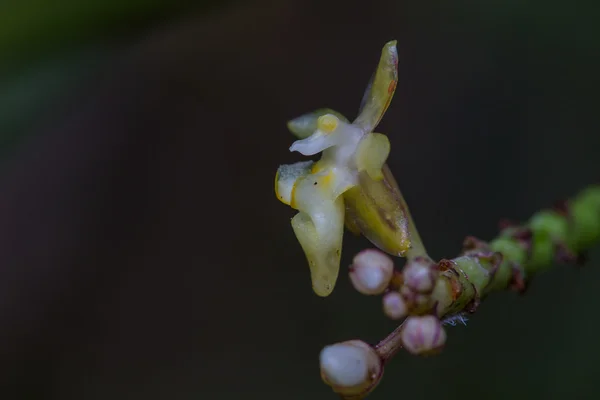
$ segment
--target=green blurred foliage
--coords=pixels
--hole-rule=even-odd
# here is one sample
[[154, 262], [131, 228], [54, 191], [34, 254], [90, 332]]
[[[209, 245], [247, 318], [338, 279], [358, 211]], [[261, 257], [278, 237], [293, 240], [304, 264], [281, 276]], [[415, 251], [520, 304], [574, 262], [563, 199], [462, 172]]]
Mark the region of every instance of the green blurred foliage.
[[31, 0], [27, 1], [11, 0], [0, 5], [0, 165], [19, 141], [27, 136], [37, 123], [52, 114], [56, 110], [47, 110], [49, 106], [66, 96], [91, 74], [103, 68], [105, 60], [109, 60], [115, 51], [135, 38], [189, 12], [205, 12], [228, 2], [213, 0], [179, 0], [175, 1], [163, 0], [89, 0], [85, 1], [65, 0]]
[[123, 35], [185, 11], [196, 5], [209, 5], [216, 1], [195, 2], [188, 0], [171, 1], [165, 0], [146, 1], [142, 0], [89, 0], [84, 2], [71, 0], [36, 0], [24, 1], [14, 0], [3, 4], [0, 9], [0, 52], [3, 61], [0, 68], [0, 73], [46, 56], [52, 56], [54, 51], [85, 43], [91, 40], [117, 38]]

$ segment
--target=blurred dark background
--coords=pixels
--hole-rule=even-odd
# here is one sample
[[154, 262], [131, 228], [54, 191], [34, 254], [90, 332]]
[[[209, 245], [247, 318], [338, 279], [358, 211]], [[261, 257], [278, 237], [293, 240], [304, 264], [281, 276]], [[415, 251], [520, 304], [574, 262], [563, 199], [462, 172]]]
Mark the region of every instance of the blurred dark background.
[[[7, 399], [330, 399], [336, 397], [319, 379], [318, 354], [324, 345], [355, 337], [375, 343], [395, 327], [382, 314], [379, 300], [354, 293], [344, 273], [332, 296], [322, 300], [312, 293], [305, 259], [288, 223], [295, 211], [276, 201], [272, 181], [278, 165], [302, 159], [286, 150], [294, 139], [285, 128], [286, 120], [320, 107], [331, 107], [353, 118], [385, 41], [398, 39], [400, 80], [394, 101], [377, 130], [389, 135], [393, 147], [389, 163], [403, 190], [433, 257], [456, 256], [465, 235], [493, 238], [500, 218], [525, 219], [532, 213], [597, 181], [599, 174], [600, 8], [588, 1], [378, 1], [362, 2], [302, 0], [258, 1], [15, 1], [0, 4], [0, 399]], [[505, 292], [488, 298], [466, 327], [449, 328], [448, 348], [439, 356], [427, 359], [401, 354], [387, 367], [385, 378], [371, 399], [526, 399], [600, 398], [597, 292], [600, 287], [600, 252], [595, 250], [585, 269], [558, 267], [536, 279], [524, 297]], [[346, 265], [367, 240], [346, 235], [342, 264]]]

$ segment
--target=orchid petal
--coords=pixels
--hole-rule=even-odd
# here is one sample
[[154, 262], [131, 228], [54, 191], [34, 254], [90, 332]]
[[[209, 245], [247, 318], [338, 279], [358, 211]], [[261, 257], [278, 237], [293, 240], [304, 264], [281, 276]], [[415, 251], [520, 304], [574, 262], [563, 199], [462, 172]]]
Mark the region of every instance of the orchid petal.
[[337, 144], [336, 135], [328, 134], [319, 130], [317, 130], [310, 136], [304, 139], [295, 141], [292, 145], [289, 150], [292, 152], [296, 151], [304, 155], [308, 156], [316, 154], [321, 152], [326, 149], [331, 147]]
[[343, 195], [346, 208], [346, 220], [349, 220], [351, 225], [358, 227], [364, 236], [380, 249], [394, 256], [405, 256], [411, 247], [411, 238], [409, 232], [409, 215], [401, 194], [391, 181], [392, 177], [388, 174], [389, 170], [384, 167], [382, 180], [374, 180], [365, 170], [359, 173], [359, 185], [348, 190]]
[[306, 161], [304, 162], [298, 162], [294, 164], [282, 165], [278, 168], [275, 178], [275, 192], [278, 199], [283, 203], [287, 205], [291, 205], [293, 196], [294, 187], [299, 179], [310, 174], [314, 161]]
[[381, 54], [380, 61], [365, 93], [362, 101], [358, 117], [353, 123], [362, 127], [366, 132], [370, 132], [377, 126], [388, 107], [391, 101], [397, 85], [398, 77], [398, 55], [396, 47], [397, 41], [395, 40], [386, 43]]
[[330, 173], [310, 175], [300, 179], [294, 192], [293, 205], [297, 207], [300, 212], [292, 219], [292, 227], [309, 263], [313, 290], [318, 295], [324, 297], [329, 295], [333, 291], [339, 274], [344, 224], [344, 204], [342, 196], [333, 199], [331, 186], [335, 177]]
[[356, 151], [355, 160], [358, 171], [366, 171], [371, 178], [375, 180], [379, 180], [383, 179], [382, 168], [386, 161], [390, 152], [390, 143], [386, 135], [379, 133], [369, 133], [360, 142]]
[[294, 135], [300, 139], [304, 139], [312, 135], [317, 128], [317, 122], [318, 118], [326, 114], [330, 114], [334, 115], [344, 122], [349, 122], [347, 118], [340, 113], [327, 108], [322, 108], [300, 116], [291, 120], [286, 124], [288, 128]]

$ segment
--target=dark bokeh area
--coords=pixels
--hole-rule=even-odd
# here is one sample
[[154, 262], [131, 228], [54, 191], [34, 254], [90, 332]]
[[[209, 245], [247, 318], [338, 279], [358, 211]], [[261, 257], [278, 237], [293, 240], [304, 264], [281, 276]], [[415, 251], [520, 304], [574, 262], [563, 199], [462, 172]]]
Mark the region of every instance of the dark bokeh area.
[[[356, 337], [375, 343], [395, 327], [382, 314], [379, 299], [359, 296], [343, 273], [333, 296], [323, 299], [312, 294], [306, 260], [288, 222], [295, 212], [275, 199], [272, 184], [277, 165], [302, 159], [286, 150], [294, 139], [284, 126], [287, 120], [319, 107], [331, 107], [353, 118], [385, 41], [398, 39], [400, 80], [393, 103], [377, 130], [388, 135], [393, 146], [389, 164], [400, 184], [432, 257], [453, 257], [459, 252], [464, 235], [493, 238], [500, 218], [523, 220], [536, 210], [575, 193], [599, 178], [600, 8], [575, 1], [372, 1], [357, 5], [342, 1], [288, 0], [276, 2], [173, 3], [136, 13], [144, 2], [126, 1], [110, 12], [84, 15], [121, 16], [110, 23], [65, 23], [66, 34], [47, 35], [40, 13], [3, 13], [7, 22], [18, 15], [37, 30], [14, 24], [1, 29], [0, 122], [2, 161], [0, 173], [0, 399], [133, 399], [335, 399], [318, 375], [318, 353], [324, 345]], [[401, 354], [392, 361], [372, 399], [526, 399], [600, 398], [600, 383], [594, 373], [600, 358], [595, 303], [600, 280], [600, 251], [594, 250], [585, 268], [558, 267], [537, 278], [524, 296], [503, 292], [487, 299], [465, 327], [449, 328], [447, 348], [439, 357], [422, 358]], [[346, 234], [342, 265], [348, 265], [353, 255], [370, 243]], [[9, 27], [20, 27], [31, 36], [16, 35]]]

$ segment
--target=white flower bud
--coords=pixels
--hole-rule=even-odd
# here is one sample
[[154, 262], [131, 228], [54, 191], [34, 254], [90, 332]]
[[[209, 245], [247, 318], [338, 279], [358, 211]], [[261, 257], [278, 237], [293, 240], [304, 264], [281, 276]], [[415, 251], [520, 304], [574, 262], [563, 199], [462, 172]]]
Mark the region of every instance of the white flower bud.
[[320, 354], [320, 364], [324, 375], [329, 383], [336, 386], [351, 387], [359, 385], [365, 382], [368, 376], [368, 368], [367, 361], [368, 355], [365, 350], [355, 346], [340, 343], [325, 347]]
[[419, 261], [415, 260], [408, 263], [403, 270], [404, 284], [417, 293], [430, 293], [434, 287], [438, 276], [438, 272], [435, 268], [435, 264], [428, 263], [427, 261]]
[[352, 340], [324, 347], [321, 352], [320, 359], [321, 376], [326, 383], [331, 386], [334, 391], [344, 396], [354, 396], [363, 395], [369, 392], [378, 382], [381, 377], [382, 371], [381, 361], [379, 357], [372, 347], [362, 341], [356, 340]]
[[425, 355], [434, 353], [442, 349], [446, 341], [446, 333], [439, 319], [431, 314], [426, 316], [411, 316], [405, 321], [401, 336], [404, 348], [412, 354]]
[[393, 262], [390, 257], [378, 250], [372, 249], [360, 251], [354, 258], [353, 263], [350, 268], [350, 278], [353, 285], [360, 293], [367, 295], [377, 295], [383, 293], [387, 288], [393, 275], [394, 267]]
[[383, 305], [384, 313], [390, 318], [396, 320], [400, 319], [406, 316], [408, 312], [408, 308], [406, 303], [404, 299], [401, 294], [395, 291], [393, 291], [388, 293], [383, 296]]

